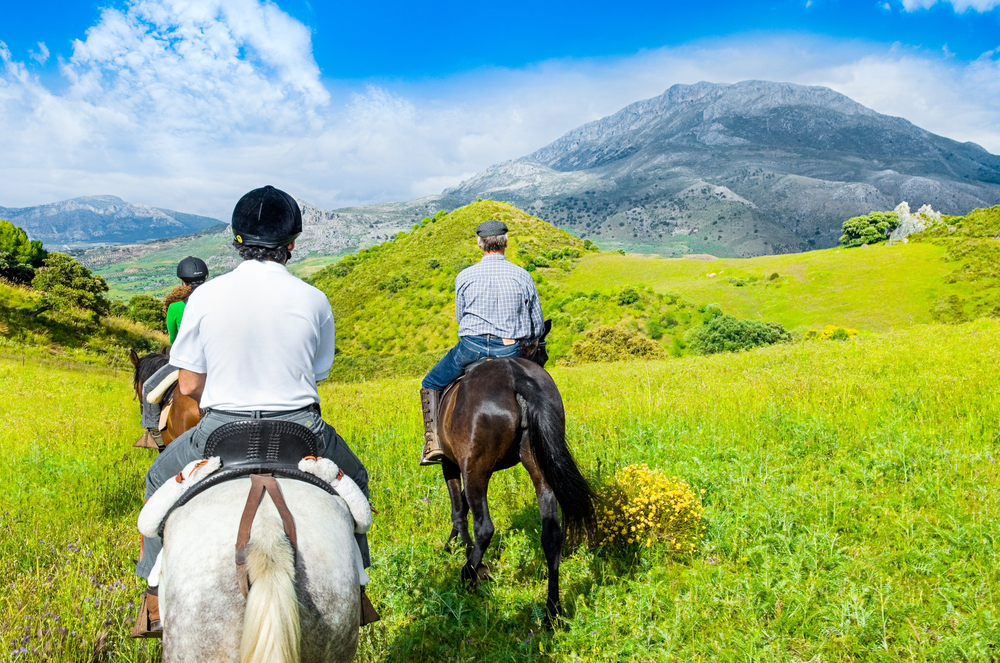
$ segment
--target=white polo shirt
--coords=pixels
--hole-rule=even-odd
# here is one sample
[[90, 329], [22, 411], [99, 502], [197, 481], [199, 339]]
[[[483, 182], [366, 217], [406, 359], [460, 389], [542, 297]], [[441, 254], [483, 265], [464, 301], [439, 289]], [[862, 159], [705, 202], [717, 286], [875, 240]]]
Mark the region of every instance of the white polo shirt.
[[279, 263], [247, 260], [230, 273], [215, 278], [196, 289], [189, 298], [170, 357], [170, 364], [193, 372], [208, 374], [200, 404], [202, 408], [238, 411], [277, 411], [294, 410], [319, 402], [316, 382], [327, 377], [334, 358], [335, 326], [329, 301], [321, 291], [292, 275]]

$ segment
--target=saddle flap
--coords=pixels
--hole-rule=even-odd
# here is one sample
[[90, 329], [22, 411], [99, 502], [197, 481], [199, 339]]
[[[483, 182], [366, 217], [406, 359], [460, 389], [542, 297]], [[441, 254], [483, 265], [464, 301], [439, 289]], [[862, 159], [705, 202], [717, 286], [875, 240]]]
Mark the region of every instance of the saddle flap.
[[210, 434], [205, 446], [204, 457], [220, 456], [223, 467], [250, 466], [261, 468], [274, 467], [296, 467], [301, 458], [317, 455], [318, 443], [315, 434], [305, 426], [289, 421], [277, 419], [249, 419], [224, 424]]

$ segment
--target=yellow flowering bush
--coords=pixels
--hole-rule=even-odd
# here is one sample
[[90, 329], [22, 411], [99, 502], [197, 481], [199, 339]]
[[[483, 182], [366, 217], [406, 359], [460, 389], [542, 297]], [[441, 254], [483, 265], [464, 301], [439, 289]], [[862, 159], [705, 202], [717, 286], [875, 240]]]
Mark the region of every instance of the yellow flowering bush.
[[619, 471], [609, 483], [602, 487], [599, 494], [597, 519], [598, 541], [611, 547], [652, 546], [656, 543], [667, 543], [672, 552], [693, 553], [705, 529], [702, 523], [703, 507], [700, 497], [688, 484], [675, 478], [670, 478], [643, 463], [626, 467]]
[[811, 329], [806, 333], [805, 338], [809, 340], [846, 340], [853, 338], [859, 334], [858, 330], [850, 328], [838, 327], [832, 325], [828, 325], [822, 330], [815, 330]]

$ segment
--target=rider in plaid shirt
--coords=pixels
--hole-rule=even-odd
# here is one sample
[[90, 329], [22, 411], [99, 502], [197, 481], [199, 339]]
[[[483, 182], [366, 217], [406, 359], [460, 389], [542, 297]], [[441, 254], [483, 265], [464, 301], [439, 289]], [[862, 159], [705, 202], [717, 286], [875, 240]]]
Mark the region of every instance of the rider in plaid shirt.
[[521, 340], [535, 337], [543, 331], [543, 319], [537, 291], [529, 272], [505, 259], [508, 227], [503, 223], [493, 219], [477, 226], [478, 245], [485, 252], [481, 262], [462, 271], [456, 278], [455, 289], [456, 318], [459, 324], [459, 342], [423, 379], [421, 392], [425, 429], [425, 445], [420, 465], [438, 464], [444, 456], [437, 435], [437, 413], [439, 397], [443, 389], [460, 375], [466, 366], [482, 358], [493, 357], [521, 357]]

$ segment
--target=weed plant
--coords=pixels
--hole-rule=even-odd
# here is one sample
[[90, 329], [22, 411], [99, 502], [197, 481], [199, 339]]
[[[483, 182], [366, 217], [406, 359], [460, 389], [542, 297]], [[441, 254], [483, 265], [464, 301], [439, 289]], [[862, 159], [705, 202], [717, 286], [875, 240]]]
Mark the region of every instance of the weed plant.
[[[363, 630], [359, 661], [992, 661], [1000, 638], [1000, 568], [997, 563], [1000, 498], [997, 367], [1000, 363], [1000, 322], [982, 320], [961, 325], [929, 325], [831, 343], [781, 344], [748, 352], [671, 360], [558, 367], [552, 372], [566, 402], [568, 443], [585, 475], [599, 488], [624, 467], [643, 463], [698, 489], [703, 498], [705, 533], [693, 554], [680, 556], [657, 542], [624, 567], [594, 550], [581, 549], [563, 560], [561, 575], [565, 620], [553, 633], [541, 628], [547, 575], [533, 488], [522, 467], [495, 474], [490, 486], [490, 506], [497, 530], [487, 556], [494, 580], [470, 594], [459, 579], [464, 553], [445, 554], [451, 509], [439, 470], [417, 467], [422, 431], [416, 379], [321, 384], [324, 414], [368, 465], [376, 517], [371, 533], [373, 561], [369, 591], [384, 620]], [[135, 523], [151, 453], [130, 447], [141, 431], [129, 373], [8, 358], [0, 363], [0, 567], [0, 659], [28, 661], [157, 661], [159, 644], [126, 638], [141, 586], [131, 575], [138, 549]]]

